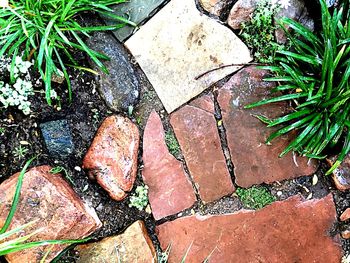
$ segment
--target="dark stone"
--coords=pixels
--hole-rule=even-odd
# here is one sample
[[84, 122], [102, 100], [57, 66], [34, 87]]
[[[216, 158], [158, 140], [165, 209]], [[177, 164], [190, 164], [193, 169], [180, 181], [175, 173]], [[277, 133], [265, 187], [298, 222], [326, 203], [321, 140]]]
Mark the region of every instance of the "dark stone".
[[40, 124], [41, 131], [43, 135], [45, 142], [47, 148], [49, 152], [53, 157], [62, 158], [67, 158], [74, 150], [74, 145], [70, 128], [68, 124], [67, 120], [63, 119], [63, 120], [52, 121]]
[[[156, 9], [163, 3], [166, 1], [164, 0], [131, 0], [133, 1], [128, 1], [124, 3], [119, 4], [114, 6], [114, 14], [120, 16], [127, 18], [131, 21], [137, 24], [141, 23], [146, 19], [153, 14]], [[125, 25], [125, 26], [119, 29], [113, 31], [113, 33], [119, 41], [123, 41], [127, 39], [132, 34], [135, 29], [134, 27], [129, 25]], [[105, 22], [109, 25], [115, 25], [116, 21], [108, 17], [104, 17]]]
[[128, 111], [129, 107], [133, 107], [138, 103], [141, 84], [135, 68], [132, 63], [129, 57], [129, 54], [125, 47], [114, 38], [111, 34], [103, 32], [95, 32], [87, 42], [88, 46], [92, 49], [106, 55], [111, 59], [108, 61], [102, 61], [109, 71], [109, 75], [102, 72], [95, 63], [89, 60], [92, 68], [98, 72], [97, 82], [99, 83], [98, 88], [100, 94], [110, 109], [116, 111]]

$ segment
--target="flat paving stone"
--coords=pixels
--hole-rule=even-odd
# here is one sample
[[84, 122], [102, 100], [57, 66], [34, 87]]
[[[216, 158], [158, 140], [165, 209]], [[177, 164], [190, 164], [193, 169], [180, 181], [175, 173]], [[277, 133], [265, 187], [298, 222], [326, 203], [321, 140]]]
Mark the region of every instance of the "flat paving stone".
[[168, 263], [180, 262], [187, 251], [186, 262], [203, 262], [208, 257], [210, 262], [240, 263], [277, 262], [314, 262], [321, 263], [340, 262], [342, 253], [340, 244], [330, 237], [329, 233], [336, 220], [336, 213], [332, 195], [330, 194], [324, 198], [307, 201], [302, 201], [301, 197], [295, 196], [281, 202], [276, 202], [258, 211], [249, 211], [245, 210], [230, 214], [210, 216], [192, 216], [180, 218], [157, 226], [156, 230], [162, 249], [166, 249], [171, 244], [171, 250]]
[[272, 141], [270, 146], [264, 143], [268, 137], [275, 129], [266, 127], [266, 125], [251, 115], [262, 115], [271, 118], [276, 118], [289, 110], [285, 102], [271, 104], [247, 110], [243, 107], [249, 104], [271, 96], [270, 91], [274, 84], [270, 82], [264, 82], [262, 78], [267, 77], [267, 72], [252, 66], [241, 70], [230, 79], [219, 91], [218, 100], [222, 113], [224, 126], [225, 126], [228, 144], [235, 172], [236, 184], [247, 188], [255, 184], [268, 183], [313, 174], [317, 168], [317, 163], [312, 161], [308, 163], [308, 159], [295, 156], [291, 153], [281, 158], [278, 157], [293, 138], [294, 134], [289, 133]]
[[214, 99], [212, 94], [207, 94], [209, 95], [203, 95], [198, 98], [197, 98], [190, 103], [189, 105], [206, 111], [210, 113], [215, 114], [215, 109], [213, 101]]
[[201, 199], [205, 202], [211, 202], [234, 192], [234, 187], [227, 167], [226, 162], [222, 149], [215, 118], [213, 114], [205, 110], [192, 106], [187, 105], [170, 115], [170, 121], [182, 150], [187, 165], [191, 175], [198, 188]]
[[[60, 174], [53, 174], [49, 171], [53, 168], [49, 166], [40, 166], [28, 170], [24, 176], [21, 192], [20, 201], [11, 224], [10, 230], [31, 222], [35, 223], [21, 232], [21, 236], [32, 233], [37, 230], [42, 229], [37, 233], [28, 241], [71, 239], [81, 239], [90, 235], [102, 225], [94, 210], [82, 202], [82, 201]], [[11, 207], [19, 173], [16, 173], [0, 185], [0, 228], [4, 223]], [[39, 262], [42, 257], [52, 245], [33, 248], [14, 253], [8, 254], [6, 258], [8, 262]], [[45, 262], [49, 262], [63, 250], [68, 245], [54, 245]]]
[[200, 13], [197, 9], [194, 0], [185, 1], [181, 0], [172, 0], [125, 43], [138, 62], [152, 84], [166, 109], [170, 113], [200, 93], [214, 83], [241, 67], [225, 67], [207, 74], [201, 78], [194, 80], [198, 75], [221, 66], [236, 63], [248, 63], [251, 59], [249, 50], [238, 37], [227, 28], [216, 21]]
[[172, 154], [170, 154], [165, 142], [165, 134], [161, 120], [158, 114], [154, 110], [150, 116], [145, 127], [143, 145], [143, 156], [144, 168], [142, 172], [143, 179], [149, 188], [149, 200], [154, 218], [158, 220], [162, 218], [179, 212], [192, 206], [196, 202], [196, 197], [190, 181], [188, 180], [187, 175], [181, 162], [176, 159]]
[[[161, 4], [165, 2], [165, 0], [133, 0], [118, 4], [113, 8], [114, 14], [128, 19], [133, 22], [137, 24], [141, 23], [143, 21], [151, 15]], [[125, 25], [125, 26], [119, 29], [112, 31], [116, 37], [119, 41], [123, 41], [130, 36], [134, 32], [135, 28], [129, 25]], [[108, 17], [104, 17], [104, 21], [109, 25], [115, 25], [116, 21]]]
[[148, 234], [145, 224], [139, 220], [134, 223], [125, 230], [122, 234], [105, 238], [100, 241], [84, 245], [80, 245], [75, 248], [79, 254], [79, 259], [75, 262], [80, 263], [97, 263], [108, 262], [112, 263], [117, 262], [128, 262], [147, 263], [156, 262], [156, 251]]

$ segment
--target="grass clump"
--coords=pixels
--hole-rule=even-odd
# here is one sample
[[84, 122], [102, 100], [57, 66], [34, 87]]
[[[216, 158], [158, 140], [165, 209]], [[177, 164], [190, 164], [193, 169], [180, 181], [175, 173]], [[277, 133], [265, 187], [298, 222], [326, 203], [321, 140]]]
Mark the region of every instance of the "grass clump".
[[293, 150], [301, 155], [311, 158], [324, 159], [331, 148], [339, 154], [336, 162], [327, 173], [328, 174], [338, 167], [350, 150], [350, 85], [349, 81], [350, 71], [350, 19], [349, 0], [344, 1], [342, 5], [332, 11], [328, 9], [325, 0], [320, 0], [322, 15], [322, 32], [314, 33], [299, 23], [287, 18], [282, 19], [282, 26], [287, 25], [302, 38], [293, 37], [288, 31], [284, 31], [290, 39], [292, 47], [291, 51], [286, 50], [278, 51], [278, 57], [276, 57], [276, 65], [263, 67], [276, 75], [265, 80], [279, 83], [271, 92], [279, 92], [276, 97], [266, 99], [246, 106], [246, 109], [280, 101], [288, 101], [294, 107], [294, 111], [273, 120], [264, 119], [268, 127], [283, 126], [268, 137], [267, 143], [280, 136], [296, 130], [297, 136], [284, 150], [280, 155], [281, 157]]
[[237, 188], [236, 193], [244, 205], [246, 207], [254, 209], [260, 209], [273, 202], [276, 200], [274, 196], [272, 196], [268, 190], [264, 187], [261, 186], [257, 187], [254, 186], [248, 189], [241, 188]]
[[[73, 57], [74, 52], [78, 51], [82, 51], [94, 61], [101, 70], [107, 73], [107, 69], [100, 60], [109, 59], [105, 55], [97, 52], [88, 47], [83, 40], [83, 36], [88, 37], [90, 32], [105, 30], [114, 30], [128, 23], [129, 24], [135, 25], [124, 18], [114, 15], [110, 6], [125, 2], [125, 0], [16, 0], [9, 0], [9, 6], [0, 9], [0, 58], [4, 55], [11, 57], [14, 62], [19, 54], [23, 59], [29, 61], [34, 59], [34, 67], [39, 73], [45, 85], [46, 100], [51, 106], [51, 80], [53, 75], [64, 76], [67, 82], [70, 100], [72, 95], [69, 76], [67, 70], [68, 67], [74, 67], [80, 69], [86, 69], [79, 65]], [[95, 12], [116, 20], [116, 25], [108, 26], [99, 26], [85, 27], [78, 23], [77, 18], [85, 12]]]
[[280, 5], [277, 0], [273, 1], [269, 0], [261, 0], [257, 2], [257, 6], [253, 13], [252, 17], [250, 21], [242, 24], [242, 31], [241, 35], [243, 39], [247, 46], [253, 50], [253, 56], [257, 62], [266, 63], [270, 63], [274, 62], [275, 55], [278, 50], [282, 50], [286, 47], [284, 44], [280, 44], [275, 41], [275, 32], [278, 27], [274, 22], [274, 17], [280, 9]]
[[178, 142], [173, 132], [169, 131], [165, 133], [165, 141], [170, 153], [175, 157], [179, 155], [181, 150]]

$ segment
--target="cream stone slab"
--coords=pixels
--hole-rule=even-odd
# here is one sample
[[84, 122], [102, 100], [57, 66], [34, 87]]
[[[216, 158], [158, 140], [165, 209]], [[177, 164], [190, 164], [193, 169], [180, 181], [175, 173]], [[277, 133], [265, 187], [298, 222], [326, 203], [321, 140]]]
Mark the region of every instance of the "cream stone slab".
[[196, 80], [196, 77], [207, 71], [226, 65], [248, 63], [251, 59], [249, 50], [243, 42], [228, 28], [211, 18], [202, 14], [197, 10], [194, 0], [172, 0], [125, 43], [140, 65], [154, 87], [164, 106], [169, 113], [173, 111], [224, 77], [238, 70], [241, 66], [224, 67], [209, 73]]

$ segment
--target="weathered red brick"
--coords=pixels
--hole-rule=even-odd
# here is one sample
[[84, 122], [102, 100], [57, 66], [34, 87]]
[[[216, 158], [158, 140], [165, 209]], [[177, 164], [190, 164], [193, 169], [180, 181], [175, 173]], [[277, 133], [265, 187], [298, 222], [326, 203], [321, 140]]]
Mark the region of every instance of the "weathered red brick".
[[[88, 236], [101, 226], [101, 224], [94, 210], [85, 205], [60, 174], [50, 174], [51, 166], [40, 166], [31, 169], [25, 174], [21, 191], [20, 201], [10, 227], [12, 229], [27, 223], [35, 221], [33, 225], [26, 229], [20, 234], [29, 234], [34, 232], [35, 230], [42, 229], [39, 233], [33, 236], [29, 241], [37, 241], [59, 239], [80, 239]], [[9, 212], [15, 191], [19, 172], [5, 181], [0, 186], [0, 227], [3, 225]], [[48, 248], [48, 246], [25, 250], [20, 252], [7, 255], [6, 258], [9, 262], [26, 262], [30, 263], [39, 262], [41, 258]], [[52, 249], [45, 263], [51, 260], [66, 247], [62, 245], [55, 245]]]
[[170, 121], [180, 145], [191, 175], [198, 187], [201, 199], [205, 202], [210, 202], [230, 194], [235, 190], [227, 167], [225, 158], [221, 147], [221, 143], [217, 128], [216, 121], [214, 115], [205, 110], [192, 106], [187, 105], [171, 115]]
[[196, 197], [194, 191], [181, 162], [177, 160], [169, 152], [165, 142], [165, 135], [161, 120], [157, 113], [153, 111], [150, 116], [144, 131], [143, 152], [143, 156], [144, 168], [142, 173], [144, 181], [149, 187], [149, 201], [151, 205], [153, 214], [155, 219], [158, 220], [166, 216], [172, 215], [192, 206], [196, 200]]
[[168, 263], [180, 262], [187, 250], [189, 251], [185, 262], [203, 262], [208, 256], [210, 262], [240, 263], [263, 262], [315, 262], [319, 263], [340, 262], [342, 254], [340, 244], [329, 237], [329, 232], [336, 219], [336, 212], [331, 194], [322, 199], [306, 201], [302, 201], [297, 195], [282, 202], [276, 202], [258, 211], [242, 211], [232, 214], [209, 216], [193, 216], [180, 218], [157, 226], [158, 237], [163, 250], [171, 244], [171, 250]]
[[223, 117], [223, 122], [226, 129], [227, 140], [230, 151], [233, 164], [235, 168], [236, 183], [240, 186], [245, 187], [249, 187], [255, 184], [268, 183], [281, 180], [295, 178], [301, 176], [313, 174], [317, 168], [316, 162], [312, 162], [308, 163], [308, 159], [294, 156], [290, 153], [280, 159], [279, 155], [291, 141], [295, 135], [290, 133], [272, 141], [272, 145], [266, 145], [265, 142], [268, 137], [275, 129], [266, 127], [266, 125], [252, 115], [262, 115], [272, 119], [280, 116], [290, 110], [285, 102], [270, 104], [248, 110], [243, 108], [247, 104], [271, 97], [270, 90], [275, 86], [270, 82], [264, 82], [263, 79], [267, 76], [267, 72], [252, 66], [243, 69], [236, 74], [219, 90], [218, 101], [220, 105]]
[[106, 118], [101, 125], [83, 161], [83, 168], [89, 170], [89, 176], [96, 179], [99, 184], [106, 190], [113, 199], [117, 200], [121, 200], [126, 197], [128, 191], [132, 189], [136, 177], [137, 169], [137, 160], [139, 144], [139, 131], [136, 125], [127, 118], [122, 116], [118, 116], [114, 115]]
[[196, 99], [192, 101], [189, 105], [206, 111], [210, 113], [215, 114], [215, 109], [213, 99], [213, 95], [209, 94], [207, 95], [203, 95]]

